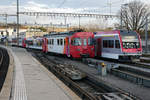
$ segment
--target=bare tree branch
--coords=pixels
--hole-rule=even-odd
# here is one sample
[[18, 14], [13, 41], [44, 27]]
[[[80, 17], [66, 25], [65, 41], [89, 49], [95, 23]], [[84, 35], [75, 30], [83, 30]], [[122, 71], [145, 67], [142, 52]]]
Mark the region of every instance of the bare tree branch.
[[[123, 24], [126, 29], [131, 30], [136, 30], [138, 31], [143, 29], [146, 23], [146, 18], [150, 16], [150, 13], [148, 9], [148, 6], [140, 1], [131, 1], [131, 2], [127, 4], [122, 6], [121, 8], [121, 12], [120, 13]], [[149, 21], [148, 23], [150, 23]]]

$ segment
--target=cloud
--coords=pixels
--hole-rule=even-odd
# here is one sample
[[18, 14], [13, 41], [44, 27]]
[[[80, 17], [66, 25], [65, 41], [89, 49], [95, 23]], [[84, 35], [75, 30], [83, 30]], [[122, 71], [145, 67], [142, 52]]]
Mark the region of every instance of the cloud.
[[[22, 5], [19, 7], [21, 12], [51, 12], [68, 13], [102, 13], [98, 11], [102, 10], [98, 7], [87, 7], [83, 9], [84, 8], [72, 8], [68, 7], [62, 8], [56, 8], [56, 5], [54, 4], [49, 6], [46, 4], [38, 3], [34, 1], [28, 1], [28, 2], [23, 5]], [[59, 23], [64, 21], [64, 18], [52, 17], [38, 17], [34, 16], [34, 17], [22, 15], [20, 15], [20, 22], [23, 23], [27, 22], [28, 23], [34, 23], [36, 22], [42, 24], [49, 24], [50, 22], [55, 23]], [[14, 5], [0, 6], [1, 13], [16, 14], [16, 5], [15, 3], [11, 3]], [[68, 22], [73, 23], [78, 23], [78, 18], [70, 18], [69, 17]], [[84, 22], [88, 22], [89, 19], [85, 18], [87, 19], [84, 19]], [[81, 21], [83, 20], [82, 18]], [[14, 22], [13, 20], [12, 22]]]

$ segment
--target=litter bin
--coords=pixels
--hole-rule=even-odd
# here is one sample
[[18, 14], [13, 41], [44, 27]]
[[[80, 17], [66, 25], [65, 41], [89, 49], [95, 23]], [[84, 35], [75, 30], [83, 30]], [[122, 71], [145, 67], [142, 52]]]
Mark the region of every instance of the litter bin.
[[98, 66], [98, 74], [100, 74], [102, 76], [106, 76], [107, 75], [107, 71], [106, 66], [103, 62], [101, 63], [99, 63]]

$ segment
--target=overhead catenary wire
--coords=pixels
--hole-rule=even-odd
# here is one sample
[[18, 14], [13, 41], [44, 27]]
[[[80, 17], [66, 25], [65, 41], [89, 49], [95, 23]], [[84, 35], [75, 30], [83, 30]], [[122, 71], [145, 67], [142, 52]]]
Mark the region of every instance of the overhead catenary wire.
[[63, 0], [63, 3], [62, 1], [58, 7], [59, 8], [60, 8], [64, 5], [67, 0]]

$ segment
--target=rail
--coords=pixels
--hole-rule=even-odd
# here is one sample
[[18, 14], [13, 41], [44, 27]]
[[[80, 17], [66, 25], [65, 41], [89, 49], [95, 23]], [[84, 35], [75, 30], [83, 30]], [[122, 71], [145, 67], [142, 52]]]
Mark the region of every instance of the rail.
[[111, 73], [115, 75], [128, 80], [137, 84], [138, 84], [142, 85], [146, 87], [150, 87], [150, 77], [149, 79], [150, 73], [143, 73], [142, 71], [134, 70], [136, 69], [127, 68], [119, 67], [121, 68], [113, 69], [112, 69]]

